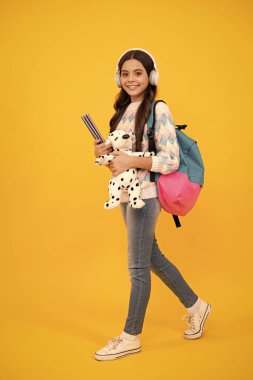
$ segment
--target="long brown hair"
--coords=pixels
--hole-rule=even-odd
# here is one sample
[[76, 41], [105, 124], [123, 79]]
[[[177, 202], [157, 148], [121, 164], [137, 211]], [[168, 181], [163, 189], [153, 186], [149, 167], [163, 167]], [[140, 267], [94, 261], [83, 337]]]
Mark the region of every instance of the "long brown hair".
[[[144, 94], [144, 98], [137, 110], [135, 117], [135, 125], [136, 147], [136, 151], [142, 151], [142, 142], [145, 124], [147, 121], [150, 113], [152, 100], [155, 98], [157, 91], [157, 86], [154, 86], [149, 83], [146, 89]], [[131, 98], [122, 87], [120, 91], [116, 96], [116, 100], [114, 104], [115, 113], [110, 121], [110, 132], [113, 132], [116, 128], [122, 117], [126, 109], [131, 102]], [[118, 65], [120, 76], [122, 67], [125, 61], [131, 59], [135, 59], [141, 62], [144, 67], [146, 71], [148, 76], [154, 67], [154, 63], [150, 56], [146, 53], [140, 50], [130, 50], [123, 55], [120, 60]]]

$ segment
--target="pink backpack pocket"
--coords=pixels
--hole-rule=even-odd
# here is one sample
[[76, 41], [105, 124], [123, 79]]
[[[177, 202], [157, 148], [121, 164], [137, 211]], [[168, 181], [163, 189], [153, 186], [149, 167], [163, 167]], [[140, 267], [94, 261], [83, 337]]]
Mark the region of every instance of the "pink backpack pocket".
[[169, 213], [175, 215], [184, 216], [192, 209], [196, 202], [199, 196], [202, 187], [200, 184], [190, 181], [188, 176], [184, 173], [178, 171], [165, 175], [160, 175], [157, 182], [158, 193], [158, 197], [162, 208]]

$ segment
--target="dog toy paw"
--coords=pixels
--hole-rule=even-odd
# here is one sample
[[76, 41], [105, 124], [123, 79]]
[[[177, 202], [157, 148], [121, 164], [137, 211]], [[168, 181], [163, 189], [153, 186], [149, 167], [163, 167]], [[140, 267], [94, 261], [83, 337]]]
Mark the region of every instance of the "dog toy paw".
[[116, 207], [120, 204], [120, 200], [110, 200], [104, 203], [104, 209], [112, 209]]
[[141, 208], [146, 204], [140, 199], [135, 199], [137, 200], [133, 200], [129, 202], [129, 206], [133, 208]]

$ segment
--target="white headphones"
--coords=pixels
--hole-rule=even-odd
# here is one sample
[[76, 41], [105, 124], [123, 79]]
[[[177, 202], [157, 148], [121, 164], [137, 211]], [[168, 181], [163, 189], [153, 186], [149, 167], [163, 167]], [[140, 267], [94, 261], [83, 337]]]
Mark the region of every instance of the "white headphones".
[[154, 64], [154, 69], [150, 72], [149, 79], [149, 83], [156, 86], [158, 83], [159, 77], [159, 73], [157, 69], [156, 63], [154, 59], [151, 54], [147, 51], [143, 49], [137, 48], [133, 48], [124, 52], [120, 57], [117, 64], [116, 68], [115, 81], [118, 87], [120, 88], [121, 86], [120, 78], [120, 74], [118, 65], [120, 60], [125, 53], [132, 50], [140, 50], [148, 54], [152, 60]]

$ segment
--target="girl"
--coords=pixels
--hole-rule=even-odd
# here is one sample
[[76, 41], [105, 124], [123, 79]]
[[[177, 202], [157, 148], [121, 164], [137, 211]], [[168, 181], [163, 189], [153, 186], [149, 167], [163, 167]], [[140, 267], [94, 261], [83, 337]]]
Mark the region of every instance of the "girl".
[[[178, 298], [187, 310], [187, 314], [182, 318], [187, 320], [188, 328], [182, 336], [188, 339], [198, 339], [202, 334], [205, 322], [211, 310], [211, 305], [199, 298], [186, 282], [179, 271], [163, 254], [160, 250], [155, 235], [155, 227], [161, 208], [158, 198], [156, 182], [150, 182], [150, 171], [165, 174], [172, 173], [178, 169], [180, 161], [179, 149], [174, 124], [168, 107], [165, 103], [159, 102], [156, 107], [155, 139], [157, 150], [156, 156], [148, 157], [132, 157], [122, 152], [112, 152], [115, 157], [108, 166], [114, 177], [131, 168], [138, 168], [138, 176], [141, 186], [141, 198], [145, 203], [145, 207], [138, 209], [134, 209], [128, 206], [128, 192], [122, 193], [120, 207], [126, 228], [128, 240], [128, 266], [131, 282], [131, 288], [128, 313], [124, 328], [120, 335], [113, 338], [102, 348], [95, 353], [94, 357], [98, 360], [112, 360], [141, 351], [141, 347], [139, 334], [141, 334], [151, 289], [151, 277], [150, 270], [157, 275]], [[145, 49], [130, 49], [121, 56], [118, 62], [115, 80], [121, 90], [117, 96], [114, 106], [116, 111], [110, 122], [110, 133], [116, 129], [122, 129], [128, 132], [135, 132], [136, 142], [133, 148], [134, 151], [148, 151], [147, 122], [151, 108], [151, 102], [155, 99], [157, 91], [158, 73], [154, 58]], [[95, 140], [95, 157], [109, 153], [113, 150], [104, 144], [98, 144], [99, 140]]]

